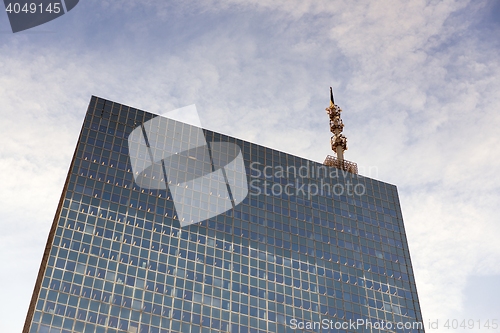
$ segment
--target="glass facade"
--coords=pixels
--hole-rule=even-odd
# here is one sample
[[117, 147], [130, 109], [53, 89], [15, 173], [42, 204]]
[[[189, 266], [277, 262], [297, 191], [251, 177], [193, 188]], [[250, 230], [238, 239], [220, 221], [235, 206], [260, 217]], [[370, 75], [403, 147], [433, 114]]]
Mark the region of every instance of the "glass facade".
[[[114, 332], [146, 333], [185, 332], [424, 332], [419, 325], [422, 321], [396, 187], [376, 180], [340, 171], [305, 159], [203, 129], [206, 141], [211, 148], [210, 158], [182, 162], [171, 158], [162, 162], [163, 170], [168, 167], [167, 188], [149, 189], [134, 178], [128, 139], [133, 130], [157, 116], [143, 111], [96, 97], [92, 97], [49, 237], [24, 328], [25, 333]], [[217, 157], [228, 159], [225, 145], [216, 143], [231, 143], [239, 147], [244, 163], [244, 173], [234, 170], [224, 172], [228, 186], [211, 191], [216, 181]], [[183, 134], [195, 131], [193, 126], [165, 119], [165, 132], [158, 134], [165, 145], [183, 142]], [[182, 200], [183, 215], [201, 219], [213, 211], [218, 215], [184, 227], [179, 220], [176, 201]], [[168, 179], [181, 179], [183, 174], [206, 175], [197, 189]], [[232, 185], [231, 177], [248, 180], [248, 189]], [[243, 199], [239, 204], [232, 199], [239, 196]]]

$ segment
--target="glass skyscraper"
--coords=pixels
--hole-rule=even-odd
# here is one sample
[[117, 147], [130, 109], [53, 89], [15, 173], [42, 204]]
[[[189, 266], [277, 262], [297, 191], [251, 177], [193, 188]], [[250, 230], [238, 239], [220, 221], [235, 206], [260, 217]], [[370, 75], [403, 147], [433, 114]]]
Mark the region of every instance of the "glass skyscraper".
[[149, 333], [262, 332], [423, 332], [421, 315], [397, 191], [395, 186], [275, 150], [156, 115], [92, 96], [44, 253], [23, 332]]

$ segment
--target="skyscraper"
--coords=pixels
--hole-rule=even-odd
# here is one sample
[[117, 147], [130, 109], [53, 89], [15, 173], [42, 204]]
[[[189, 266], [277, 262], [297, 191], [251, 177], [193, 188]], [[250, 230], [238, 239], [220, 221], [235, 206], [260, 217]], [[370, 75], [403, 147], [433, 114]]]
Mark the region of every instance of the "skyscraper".
[[110, 332], [233, 332], [421, 332], [421, 315], [396, 187], [340, 168], [332, 167], [92, 96], [56, 214], [51, 228], [23, 332]]

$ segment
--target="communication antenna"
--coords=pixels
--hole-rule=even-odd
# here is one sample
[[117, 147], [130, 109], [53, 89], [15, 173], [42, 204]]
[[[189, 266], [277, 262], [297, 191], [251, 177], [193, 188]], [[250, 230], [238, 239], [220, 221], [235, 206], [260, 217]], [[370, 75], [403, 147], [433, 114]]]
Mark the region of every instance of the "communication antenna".
[[344, 153], [347, 149], [347, 138], [342, 133], [344, 126], [341, 116], [342, 109], [334, 103], [334, 99], [332, 87], [330, 87], [330, 103], [329, 107], [325, 109], [330, 119], [330, 130], [333, 135], [331, 138], [331, 147], [336, 156], [328, 155], [323, 163], [326, 165], [335, 167], [356, 174], [358, 173], [357, 164], [349, 161], [344, 160]]

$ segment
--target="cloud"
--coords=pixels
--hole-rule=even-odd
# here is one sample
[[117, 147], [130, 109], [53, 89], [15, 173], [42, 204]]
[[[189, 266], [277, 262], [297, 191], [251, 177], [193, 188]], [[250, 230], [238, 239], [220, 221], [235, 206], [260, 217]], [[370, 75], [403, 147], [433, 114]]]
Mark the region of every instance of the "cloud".
[[495, 31], [495, 25], [479, 24], [490, 8], [485, 2], [453, 1], [316, 1], [213, 1], [206, 4], [167, 4], [163, 1], [87, 2], [48, 26], [55, 34], [26, 34], [5, 38], [0, 45], [0, 103], [3, 129], [0, 134], [1, 217], [0, 254], [10, 273], [1, 277], [2, 285], [14, 286], [2, 292], [5, 297], [19, 300], [0, 311], [17, 315], [14, 321], [1, 320], [1, 332], [19, 331], [31, 292], [42, 251], [90, 96], [92, 94], [153, 112], [160, 113], [195, 103], [203, 124], [210, 129], [318, 161], [330, 153], [328, 119], [324, 109], [328, 104], [328, 86], [333, 85], [337, 102], [342, 108], [349, 149], [345, 156], [363, 167], [376, 166], [378, 179], [398, 185], [424, 319], [449, 318], [463, 314], [467, 284], [472, 274], [499, 274], [500, 249], [496, 241], [500, 233], [495, 207], [499, 200], [499, 142], [500, 70], [497, 45], [481, 33]]

